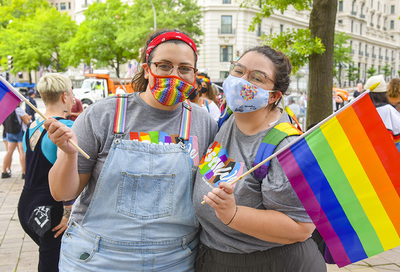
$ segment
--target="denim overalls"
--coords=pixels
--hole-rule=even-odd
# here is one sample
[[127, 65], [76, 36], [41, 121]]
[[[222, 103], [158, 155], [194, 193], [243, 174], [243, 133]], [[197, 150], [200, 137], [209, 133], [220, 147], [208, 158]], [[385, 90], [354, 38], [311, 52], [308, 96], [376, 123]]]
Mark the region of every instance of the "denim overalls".
[[60, 258], [60, 271], [186, 271], [192, 271], [197, 249], [198, 239], [198, 222], [195, 215], [192, 203], [192, 193], [193, 189], [192, 168], [188, 150], [184, 143], [179, 144], [161, 145], [121, 139], [119, 135], [115, 134], [110, 151], [98, 180], [93, 197], [81, 225], [71, 220], [68, 228], [63, 237]]

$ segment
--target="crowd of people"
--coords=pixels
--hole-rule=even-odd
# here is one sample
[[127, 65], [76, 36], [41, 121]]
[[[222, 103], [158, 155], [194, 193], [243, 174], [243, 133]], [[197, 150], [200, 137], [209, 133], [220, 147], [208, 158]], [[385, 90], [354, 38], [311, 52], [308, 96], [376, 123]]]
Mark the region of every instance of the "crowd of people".
[[[56, 73], [47, 74], [40, 79], [37, 88], [46, 108], [45, 119], [36, 116], [28, 105], [25, 111], [19, 106], [15, 111], [15, 121], [5, 121], [3, 138], [7, 150], [3, 163], [2, 178], [11, 178], [11, 160], [14, 149], [18, 148], [23, 177], [25, 181], [18, 207], [18, 215], [23, 229], [39, 246], [39, 271], [246, 271], [326, 271], [325, 261], [311, 235], [315, 227], [293, 189], [277, 159], [272, 159], [268, 167], [256, 170], [234, 186], [228, 183], [256, 165], [262, 141], [268, 143], [277, 130], [284, 132], [286, 127], [292, 124], [293, 119], [283, 108], [282, 100], [288, 93], [292, 68], [290, 61], [284, 54], [265, 45], [250, 48], [231, 64], [229, 75], [223, 84], [223, 99], [219, 99], [210, 78], [197, 70], [197, 46], [187, 34], [176, 30], [160, 30], [148, 37], [141, 59], [142, 67], [132, 80], [135, 93], [106, 97], [83, 110], [82, 103], [74, 98], [72, 84], [68, 78]], [[381, 83], [369, 94], [400, 152], [400, 79], [392, 79], [387, 86], [383, 76], [372, 76], [363, 87], [359, 84], [356, 96], [376, 83]], [[307, 115], [307, 94], [300, 93], [299, 104], [290, 96], [288, 106], [295, 115]], [[274, 139], [274, 149], [267, 151], [272, 154], [301, 135], [299, 131]], [[91, 158], [84, 158], [70, 142], [76, 142]], [[28, 92], [28, 98], [34, 106], [36, 92]]]

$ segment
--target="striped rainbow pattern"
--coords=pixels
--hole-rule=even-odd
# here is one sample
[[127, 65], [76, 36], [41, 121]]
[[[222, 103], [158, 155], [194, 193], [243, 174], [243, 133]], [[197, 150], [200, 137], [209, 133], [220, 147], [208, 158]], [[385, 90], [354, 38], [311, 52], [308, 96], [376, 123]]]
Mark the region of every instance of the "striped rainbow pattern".
[[194, 89], [193, 86], [178, 78], [172, 77], [167, 77], [163, 78], [157, 77], [154, 89], [153, 94], [157, 100], [161, 103], [165, 105], [174, 105], [185, 100]]
[[12, 113], [21, 101], [4, 83], [0, 81], [0, 124], [2, 124], [7, 117]]
[[127, 96], [123, 94], [118, 94], [117, 101], [117, 106], [114, 123], [114, 133], [119, 134], [120, 134], [124, 133], [125, 127], [125, 117], [127, 105]]
[[400, 245], [400, 155], [368, 95], [363, 97], [318, 128], [278, 155], [278, 159], [299, 198], [325, 241], [337, 265], [341, 267], [375, 255]]

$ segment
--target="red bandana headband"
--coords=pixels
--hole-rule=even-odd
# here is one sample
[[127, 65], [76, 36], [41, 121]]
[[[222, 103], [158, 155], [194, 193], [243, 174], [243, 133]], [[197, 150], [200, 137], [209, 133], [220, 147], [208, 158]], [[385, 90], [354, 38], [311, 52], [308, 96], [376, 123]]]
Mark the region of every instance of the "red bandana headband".
[[191, 38], [184, 34], [179, 32], [167, 32], [162, 34], [161, 34], [156, 37], [151, 41], [146, 50], [146, 61], [147, 61], [151, 52], [155, 47], [164, 42], [170, 40], [180, 40], [186, 43], [193, 49], [195, 53], [197, 59], [197, 49], [195, 44]]

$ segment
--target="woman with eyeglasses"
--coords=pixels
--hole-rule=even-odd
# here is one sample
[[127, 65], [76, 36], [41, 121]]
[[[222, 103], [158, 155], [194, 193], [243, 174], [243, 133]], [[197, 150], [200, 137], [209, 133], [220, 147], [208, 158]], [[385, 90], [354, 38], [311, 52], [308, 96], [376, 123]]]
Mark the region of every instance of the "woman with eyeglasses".
[[[155, 33], [148, 39], [142, 59], [142, 71], [133, 78], [135, 93], [109, 97], [97, 102], [83, 112], [71, 130], [50, 119], [46, 124], [50, 137], [62, 151], [49, 175], [52, 194], [59, 200], [78, 197], [72, 211], [69, 227], [64, 235], [61, 248], [60, 271], [192, 271], [197, 249], [199, 225], [193, 209], [192, 194], [195, 171], [217, 131], [217, 125], [207, 112], [198, 107], [192, 107], [185, 101], [193, 91], [196, 75], [197, 47], [190, 37], [179, 31], [164, 30]], [[90, 156], [89, 160], [78, 155], [76, 149], [68, 144], [67, 139], [73, 139]]]
[[223, 85], [227, 105], [233, 113], [222, 125], [207, 153], [202, 159], [197, 173], [193, 198], [196, 214], [201, 225], [200, 243], [195, 269], [202, 272], [217, 271], [241, 272], [248, 271], [292, 271], [317, 272], [326, 271], [325, 262], [315, 243], [310, 237], [315, 227], [294, 191], [276, 157], [269, 164], [265, 164], [256, 171], [244, 177], [233, 185], [229, 183], [272, 154], [296, 138], [300, 133], [290, 123], [289, 117], [278, 105], [289, 86], [292, 67], [287, 57], [267, 46], [259, 46], [247, 50], [238, 61], [232, 63], [229, 75]]

